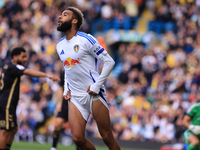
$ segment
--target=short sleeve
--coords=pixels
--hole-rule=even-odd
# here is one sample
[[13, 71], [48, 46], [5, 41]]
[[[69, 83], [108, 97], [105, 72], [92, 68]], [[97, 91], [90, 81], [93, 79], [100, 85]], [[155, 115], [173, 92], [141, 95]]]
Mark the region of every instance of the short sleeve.
[[186, 113], [188, 116], [193, 117], [194, 116], [196, 112], [195, 111], [195, 107], [191, 106], [190, 106]]
[[12, 65], [8, 68], [8, 70], [9, 68], [8, 73], [15, 76], [22, 76], [25, 69], [25, 67], [21, 65], [17, 64], [18, 65]]

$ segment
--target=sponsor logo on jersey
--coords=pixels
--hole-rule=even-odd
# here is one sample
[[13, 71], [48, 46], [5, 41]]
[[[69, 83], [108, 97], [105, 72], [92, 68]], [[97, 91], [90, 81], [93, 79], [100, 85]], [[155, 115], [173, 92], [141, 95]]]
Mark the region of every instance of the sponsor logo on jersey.
[[73, 59], [69, 57], [68, 57], [66, 61], [64, 62], [64, 66], [72, 67], [76, 64], [81, 64], [80, 61], [79, 57], [78, 60]]
[[74, 51], [77, 52], [78, 52], [79, 48], [79, 45], [75, 45], [74, 47]]

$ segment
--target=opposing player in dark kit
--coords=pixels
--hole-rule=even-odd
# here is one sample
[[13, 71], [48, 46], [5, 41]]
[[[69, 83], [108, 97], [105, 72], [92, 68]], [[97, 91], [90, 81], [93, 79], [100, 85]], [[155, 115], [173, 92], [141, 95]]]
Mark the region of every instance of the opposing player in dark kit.
[[15, 134], [17, 132], [18, 126], [17, 124], [16, 109], [18, 103], [19, 97], [20, 82], [20, 78], [23, 74], [32, 76], [37, 77], [47, 77], [53, 80], [59, 80], [59, 78], [55, 76], [51, 75], [38, 71], [27, 69], [24, 66], [27, 59], [27, 55], [25, 49], [21, 47], [16, 47], [18, 48], [13, 49], [11, 53], [12, 61], [7, 64], [4, 65], [3, 70], [1, 74], [0, 95], [0, 150], [10, 150], [11, 145]]

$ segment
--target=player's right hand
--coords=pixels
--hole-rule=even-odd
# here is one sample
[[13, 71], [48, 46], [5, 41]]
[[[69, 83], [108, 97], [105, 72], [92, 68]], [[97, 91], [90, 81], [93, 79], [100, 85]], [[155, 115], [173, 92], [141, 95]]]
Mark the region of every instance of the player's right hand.
[[60, 112], [62, 108], [62, 104], [60, 103], [58, 103], [56, 107], [56, 109], [59, 113]]
[[87, 90], [88, 93], [94, 95], [99, 95], [91, 90], [90, 89], [90, 85]]
[[67, 91], [67, 95], [63, 95], [64, 99], [66, 100], [70, 100], [71, 99], [71, 95], [70, 91]]
[[189, 125], [188, 129], [194, 133], [194, 134], [199, 135], [200, 133], [200, 126], [198, 125], [191, 125], [193, 124]]

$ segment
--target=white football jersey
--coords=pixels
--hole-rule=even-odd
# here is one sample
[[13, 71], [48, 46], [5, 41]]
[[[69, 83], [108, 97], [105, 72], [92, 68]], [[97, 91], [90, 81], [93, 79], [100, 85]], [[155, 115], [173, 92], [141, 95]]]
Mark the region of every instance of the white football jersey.
[[78, 32], [74, 35], [72, 39], [68, 40], [64, 37], [58, 42], [56, 47], [57, 51], [58, 54], [64, 66], [65, 72], [65, 80], [67, 87], [65, 87], [66, 90], [66, 88], [70, 91], [72, 96], [86, 96], [88, 87], [92, 85], [99, 77], [97, 62], [100, 58], [107, 54], [106, 50], [104, 50], [104, 49], [94, 37], [89, 34], [84, 33], [79, 31], [76, 31]]

